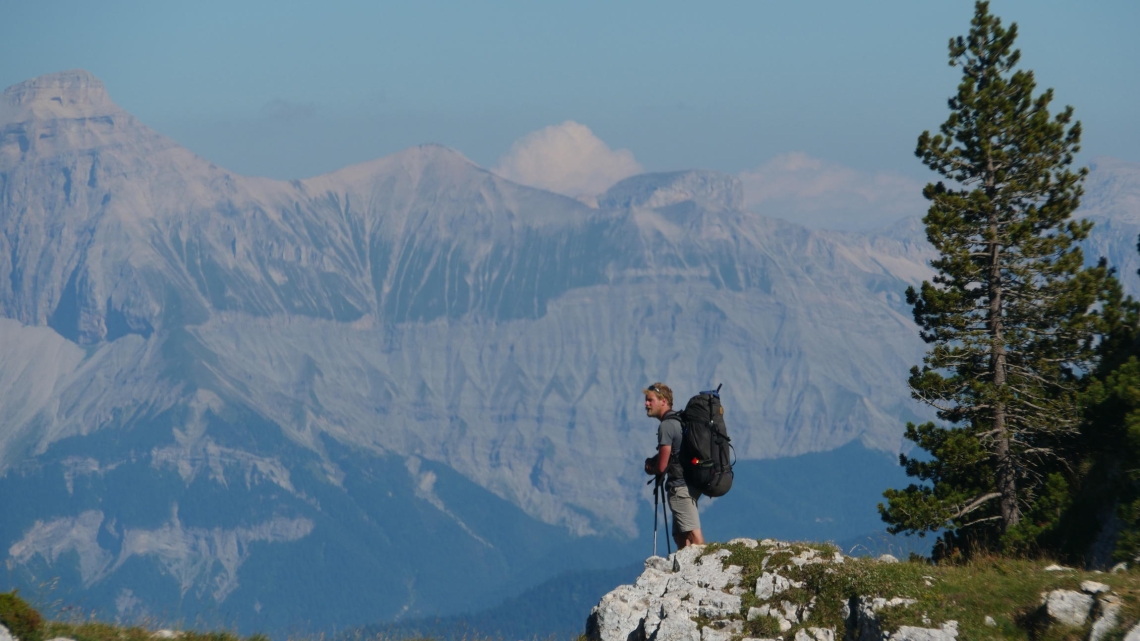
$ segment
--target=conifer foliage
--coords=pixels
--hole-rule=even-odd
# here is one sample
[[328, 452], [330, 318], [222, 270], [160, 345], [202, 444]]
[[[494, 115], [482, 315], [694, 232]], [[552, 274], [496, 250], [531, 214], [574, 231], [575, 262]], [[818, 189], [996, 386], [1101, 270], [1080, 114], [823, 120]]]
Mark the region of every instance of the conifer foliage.
[[[1124, 295], [1118, 283], [1110, 292], [1101, 312], [1104, 329], [1098, 347], [1099, 363], [1083, 395], [1084, 419], [1073, 455], [1081, 474], [1072, 487], [1071, 505], [1046, 544], [1059, 556], [1075, 562], [1104, 567], [1116, 561], [1134, 562], [1140, 555], [1140, 356], [1140, 302]], [[1109, 544], [1115, 536], [1115, 551]]]
[[915, 154], [945, 180], [925, 186], [924, 194], [931, 204], [924, 220], [928, 239], [938, 251], [933, 281], [907, 290], [907, 299], [929, 348], [922, 367], [913, 367], [909, 381], [913, 397], [934, 407], [942, 424], [907, 425], [906, 436], [929, 455], [900, 458], [908, 474], [926, 482], [883, 493], [889, 504], [878, 506], [892, 533], [948, 531], [943, 552], [963, 546], [1003, 547], [1036, 536], [1048, 523], [1039, 515], [1058, 511], [1068, 494], [1063, 449], [1080, 426], [1077, 399], [1085, 374], [1093, 366], [1095, 341], [1099, 324], [1098, 305], [1113, 279], [1105, 265], [1087, 269], [1078, 242], [1086, 237], [1093, 224], [1070, 219], [1079, 202], [1087, 169], [1071, 169], [1082, 132], [1071, 107], [1051, 116], [1052, 89], [1035, 95], [1034, 73], [1018, 68], [1017, 25], [1004, 27], [985, 2], [977, 2], [969, 34], [949, 41], [950, 64], [963, 72], [957, 94], [949, 100], [950, 115], [937, 134], [922, 133]]

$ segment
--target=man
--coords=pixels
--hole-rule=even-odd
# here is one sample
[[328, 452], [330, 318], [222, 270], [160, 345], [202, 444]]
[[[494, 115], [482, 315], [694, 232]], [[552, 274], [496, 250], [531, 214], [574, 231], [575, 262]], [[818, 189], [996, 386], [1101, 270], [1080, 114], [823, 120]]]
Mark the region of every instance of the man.
[[658, 381], [644, 390], [646, 415], [660, 421], [657, 434], [658, 446], [657, 456], [646, 459], [645, 472], [650, 475], [667, 474], [666, 487], [668, 504], [673, 514], [673, 537], [679, 550], [687, 545], [704, 543], [697, 506], [700, 492], [686, 484], [681, 466], [674, 455], [680, 451], [682, 440], [682, 425], [676, 413], [672, 412], [673, 394], [671, 388]]

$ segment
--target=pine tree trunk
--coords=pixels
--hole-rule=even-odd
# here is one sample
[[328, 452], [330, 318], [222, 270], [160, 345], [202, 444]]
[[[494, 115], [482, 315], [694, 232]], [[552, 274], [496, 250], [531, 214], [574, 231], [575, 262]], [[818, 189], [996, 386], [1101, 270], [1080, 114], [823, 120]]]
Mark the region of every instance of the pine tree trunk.
[[[1017, 496], [1016, 473], [1010, 451], [1010, 436], [1006, 426], [1006, 407], [1001, 395], [1006, 385], [1006, 352], [1004, 342], [1003, 309], [1003, 283], [1001, 269], [1001, 243], [999, 238], [998, 215], [996, 210], [991, 210], [989, 219], [990, 247], [988, 283], [989, 293], [989, 329], [991, 340], [991, 365], [992, 383], [997, 397], [993, 403], [992, 428], [995, 440], [993, 454], [995, 465], [997, 490], [1000, 494], [1000, 509], [1003, 533], [1016, 525], [1020, 518]], [[989, 171], [986, 177], [987, 191], [993, 191], [993, 173]]]

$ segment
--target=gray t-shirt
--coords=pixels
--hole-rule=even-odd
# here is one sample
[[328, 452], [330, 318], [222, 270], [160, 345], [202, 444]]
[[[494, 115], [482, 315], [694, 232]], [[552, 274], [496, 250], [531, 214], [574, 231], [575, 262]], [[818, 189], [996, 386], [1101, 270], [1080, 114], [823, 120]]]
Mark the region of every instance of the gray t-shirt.
[[[669, 416], [660, 422], [658, 430], [658, 446], [671, 446], [671, 456], [674, 460], [682, 448], [683, 430], [680, 420], [674, 416]], [[682, 471], [679, 464], [671, 462], [667, 470], [668, 476], [667, 485], [671, 486], [678, 485], [684, 482]]]

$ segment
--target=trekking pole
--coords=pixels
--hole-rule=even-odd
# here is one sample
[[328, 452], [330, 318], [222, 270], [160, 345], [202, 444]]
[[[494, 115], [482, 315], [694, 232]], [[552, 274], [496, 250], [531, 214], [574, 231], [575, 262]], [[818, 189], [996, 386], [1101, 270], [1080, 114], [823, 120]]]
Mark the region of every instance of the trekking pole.
[[654, 521], [653, 544], [653, 557], [657, 556], [657, 544], [658, 516], [658, 504], [660, 483], [659, 476], [650, 480], [647, 484], [656, 482], [654, 488]]

